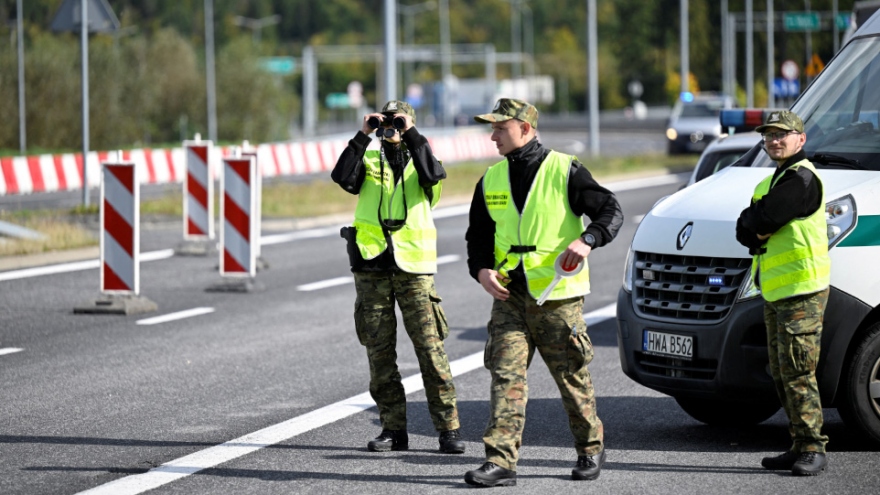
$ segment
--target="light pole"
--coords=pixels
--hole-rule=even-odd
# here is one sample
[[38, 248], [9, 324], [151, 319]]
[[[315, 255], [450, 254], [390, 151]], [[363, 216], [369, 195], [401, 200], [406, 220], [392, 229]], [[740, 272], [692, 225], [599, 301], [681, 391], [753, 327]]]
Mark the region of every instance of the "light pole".
[[397, 76], [396, 72], [397, 64], [397, 18], [396, 14], [397, 0], [385, 0], [384, 5], [384, 60], [384, 72], [386, 101], [390, 101], [398, 98], [396, 85], [397, 83]]
[[[437, 2], [433, 0], [422, 3], [410, 5], [398, 5], [400, 13], [404, 18], [404, 43], [408, 48], [412, 46], [414, 42], [414, 16], [420, 13], [431, 11], [437, 8]], [[407, 61], [405, 64], [404, 83], [405, 87], [412, 82], [412, 62]]]
[[20, 153], [24, 156], [26, 148], [26, 130], [25, 97], [24, 64], [23, 17], [22, 0], [17, 0], [17, 21], [16, 28], [17, 32], [18, 72], [19, 108], [19, 126], [20, 148]]
[[449, 106], [451, 102], [449, 91], [451, 85], [452, 71], [452, 66], [450, 47], [451, 38], [449, 16], [449, 4], [448, 0], [439, 0], [439, 15], [441, 46], [441, 61], [443, 89], [443, 107], [441, 118], [442, 125], [447, 128], [450, 123], [450, 117]]
[[261, 30], [265, 27], [277, 24], [281, 21], [281, 16], [276, 14], [276, 15], [269, 16], [258, 19], [249, 18], [241, 16], [236, 16], [234, 20], [236, 25], [250, 29], [253, 31], [254, 42], [258, 45], [261, 41]]
[[690, 91], [689, 84], [689, 25], [688, 0], [680, 0], [680, 53], [681, 93], [686, 93]]
[[215, 84], [215, 68], [214, 57], [215, 53], [214, 38], [214, 25], [213, 0], [204, 0], [206, 60], [206, 90], [208, 130], [209, 138], [212, 142], [217, 143], [217, 122]]
[[[519, 7], [522, 0], [503, 0], [510, 4], [511, 26], [511, 53], [521, 55], [522, 50], [521, 45], [521, 13]], [[521, 59], [518, 59], [511, 64], [511, 77], [515, 80], [520, 78], [521, 74]]]

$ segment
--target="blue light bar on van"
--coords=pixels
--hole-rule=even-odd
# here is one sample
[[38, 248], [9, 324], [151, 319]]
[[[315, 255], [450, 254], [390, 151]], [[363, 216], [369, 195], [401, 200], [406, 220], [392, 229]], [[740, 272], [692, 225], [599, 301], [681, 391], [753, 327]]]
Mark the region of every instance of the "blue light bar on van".
[[720, 115], [720, 123], [723, 128], [733, 127], [738, 131], [749, 131], [764, 123], [766, 116], [775, 109], [722, 109]]

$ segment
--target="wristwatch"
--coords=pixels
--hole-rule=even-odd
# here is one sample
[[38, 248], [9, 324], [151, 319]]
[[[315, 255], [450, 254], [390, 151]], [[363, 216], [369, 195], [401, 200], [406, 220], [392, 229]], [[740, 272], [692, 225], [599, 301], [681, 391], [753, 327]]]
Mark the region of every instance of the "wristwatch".
[[584, 242], [592, 248], [595, 246], [596, 240], [596, 239], [593, 234], [589, 233], [587, 233], [583, 235], [582, 234], [581, 238]]

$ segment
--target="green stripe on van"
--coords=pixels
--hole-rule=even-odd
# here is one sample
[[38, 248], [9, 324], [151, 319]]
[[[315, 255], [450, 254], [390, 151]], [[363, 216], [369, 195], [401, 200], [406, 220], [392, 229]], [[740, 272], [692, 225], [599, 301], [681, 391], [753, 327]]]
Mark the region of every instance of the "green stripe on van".
[[840, 247], [880, 246], [880, 215], [860, 215], [855, 230], [851, 233], [836, 246]]

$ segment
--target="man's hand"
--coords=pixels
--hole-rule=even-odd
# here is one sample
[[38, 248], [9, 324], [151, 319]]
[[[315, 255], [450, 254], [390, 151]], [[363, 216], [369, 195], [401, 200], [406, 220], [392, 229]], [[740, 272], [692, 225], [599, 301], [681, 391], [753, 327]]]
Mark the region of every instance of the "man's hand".
[[577, 238], [569, 244], [568, 248], [562, 253], [561, 266], [567, 271], [571, 271], [583, 260], [587, 258], [591, 251], [591, 247], [587, 244], [581, 238]]
[[505, 302], [509, 296], [509, 292], [506, 288], [502, 286], [500, 282], [509, 283], [510, 279], [504, 277], [498, 272], [492, 269], [484, 268], [479, 271], [478, 276], [479, 281], [483, 288], [488, 293], [494, 298]]
[[367, 135], [371, 134], [377, 130], [373, 128], [368, 124], [368, 120], [372, 117], [377, 117], [381, 123], [384, 119], [384, 115], [380, 113], [374, 113], [372, 114], [368, 114], [363, 117], [362, 128], [362, 132]]
[[396, 117], [400, 117], [404, 119], [406, 123], [404, 128], [399, 130], [401, 134], [405, 132], [415, 126], [410, 115], [403, 113], [398, 113], [393, 116]]

